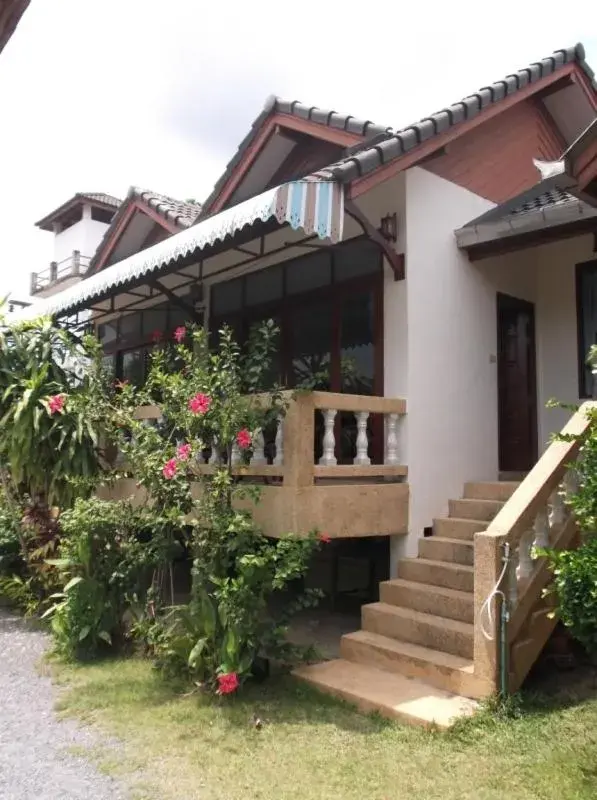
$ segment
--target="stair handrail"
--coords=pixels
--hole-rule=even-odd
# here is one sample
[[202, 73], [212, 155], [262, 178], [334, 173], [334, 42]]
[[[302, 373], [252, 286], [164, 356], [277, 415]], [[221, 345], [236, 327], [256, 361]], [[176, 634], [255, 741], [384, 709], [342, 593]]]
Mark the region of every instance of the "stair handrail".
[[[510, 647], [531, 609], [533, 600], [539, 599], [548, 579], [544, 559], [536, 559], [534, 548], [556, 545], [562, 531], [566, 533], [565, 541], [569, 541], [571, 526], [575, 527], [575, 522], [565, 501], [567, 495], [575, 489], [575, 474], [569, 467], [577, 459], [583, 440], [594, 418], [597, 402], [587, 400], [575, 412], [485, 530], [474, 534], [475, 599], [474, 668], [476, 675], [494, 689], [499, 686], [498, 649], [500, 615], [487, 613], [493, 600], [502, 598], [507, 602], [508, 622], [507, 638]], [[508, 562], [504, 569], [505, 554]]]

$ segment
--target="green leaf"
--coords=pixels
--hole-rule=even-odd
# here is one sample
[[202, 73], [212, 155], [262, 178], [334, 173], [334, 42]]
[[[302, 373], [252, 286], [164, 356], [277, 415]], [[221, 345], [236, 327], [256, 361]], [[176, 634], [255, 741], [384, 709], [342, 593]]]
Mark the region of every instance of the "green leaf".
[[111, 646], [112, 644], [112, 640], [111, 636], [108, 631], [103, 630], [98, 633], [98, 638], [99, 638], [104, 641], [109, 645]]
[[207, 644], [207, 639], [203, 637], [198, 639], [191, 651], [188, 658], [188, 666], [192, 669], [196, 669], [199, 660]]
[[87, 638], [90, 633], [91, 629], [89, 625], [85, 625], [87, 626], [82, 627], [79, 633], [78, 639], [79, 641], [80, 642]]
[[76, 576], [71, 579], [66, 585], [63, 590], [65, 594], [71, 589], [80, 583], [83, 579], [82, 577], [78, 576]]

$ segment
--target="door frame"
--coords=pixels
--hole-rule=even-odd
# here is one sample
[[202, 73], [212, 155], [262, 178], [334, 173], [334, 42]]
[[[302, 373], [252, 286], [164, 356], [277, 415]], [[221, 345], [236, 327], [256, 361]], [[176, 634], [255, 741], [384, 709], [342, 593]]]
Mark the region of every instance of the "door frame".
[[497, 390], [498, 454], [498, 470], [503, 471], [501, 460], [502, 450], [502, 430], [501, 417], [502, 389], [500, 378], [501, 372], [500, 358], [501, 328], [501, 311], [505, 309], [523, 310], [529, 313], [531, 321], [530, 385], [529, 389], [532, 400], [530, 419], [531, 431], [531, 456], [532, 464], [536, 463], [538, 456], [538, 408], [537, 385], [537, 361], [536, 328], [535, 303], [504, 293], [496, 292], [496, 307], [497, 355], [496, 359], [497, 365]]

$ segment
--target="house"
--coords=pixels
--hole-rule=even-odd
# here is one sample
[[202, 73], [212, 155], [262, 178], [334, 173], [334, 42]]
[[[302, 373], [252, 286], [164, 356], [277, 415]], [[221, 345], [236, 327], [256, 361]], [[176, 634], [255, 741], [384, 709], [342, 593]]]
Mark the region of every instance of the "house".
[[[296, 102], [269, 99], [191, 226], [138, 252], [109, 247], [118, 239], [116, 217], [85, 280], [23, 312], [23, 317], [44, 312], [65, 319], [92, 307], [100, 338], [133, 360], [142, 359], [154, 327], [169, 328], [182, 317], [204, 321], [214, 331], [226, 320], [242, 338], [252, 322], [273, 316], [282, 330], [278, 369], [290, 387], [309, 381], [317, 391], [297, 397], [279, 427], [270, 464], [261, 455], [249, 468], [250, 479], [271, 478], [259, 511], [265, 532], [324, 530], [337, 542], [340, 561], [368, 554], [369, 574], [382, 600], [362, 606], [362, 630], [342, 638], [342, 658], [302, 670], [302, 678], [389, 715], [442, 724], [500, 686], [518, 688], [554, 627], [540, 594], [548, 578], [543, 562], [532, 559], [532, 542], [570, 545], [576, 535], [575, 522], [562, 503], [561, 486], [574, 487], [567, 465], [577, 454], [573, 443], [549, 444], [550, 436], [567, 422], [567, 413], [545, 408], [550, 397], [575, 403], [593, 394], [585, 359], [589, 345], [597, 341], [597, 239], [597, 86], [581, 45], [560, 50], [401, 130]], [[498, 624], [486, 612], [498, 584], [511, 603], [505, 659], [498, 659]], [[567, 431], [583, 431], [587, 423], [579, 413], [569, 421]]]

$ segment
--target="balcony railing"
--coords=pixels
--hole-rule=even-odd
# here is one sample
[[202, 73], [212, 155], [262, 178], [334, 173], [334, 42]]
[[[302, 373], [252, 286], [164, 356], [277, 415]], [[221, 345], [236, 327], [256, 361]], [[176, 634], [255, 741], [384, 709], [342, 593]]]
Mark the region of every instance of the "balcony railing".
[[49, 268], [38, 273], [34, 272], [31, 273], [31, 281], [30, 294], [33, 295], [42, 291], [57, 283], [73, 277], [79, 277], [85, 275], [90, 262], [90, 258], [82, 255], [79, 250], [73, 250], [72, 254], [66, 258], [58, 262], [55, 261], [51, 262]]
[[[348, 537], [405, 534], [408, 527], [408, 501], [407, 466], [402, 462], [399, 441], [399, 424], [406, 411], [406, 401], [401, 399], [320, 392], [287, 394], [288, 407], [285, 414], [279, 418], [275, 432], [259, 432], [255, 438], [252, 455], [247, 461], [235, 447], [231, 458], [233, 471], [244, 481], [263, 483], [262, 498], [255, 511], [256, 519], [267, 535], [276, 536], [289, 531], [305, 534], [314, 529], [324, 530], [330, 537]], [[196, 468], [203, 473], [213, 472], [221, 456], [216, 443], [211, 443]], [[157, 407], [144, 407], [137, 410], [137, 418], [151, 423], [161, 416]], [[122, 497], [138, 494], [133, 478], [120, 484], [115, 495]], [[342, 447], [341, 438], [347, 426], [354, 432], [348, 448]], [[376, 447], [375, 431], [383, 435], [383, 447]], [[374, 458], [376, 449], [382, 454], [378, 459]], [[340, 414], [345, 425], [340, 424]]]

